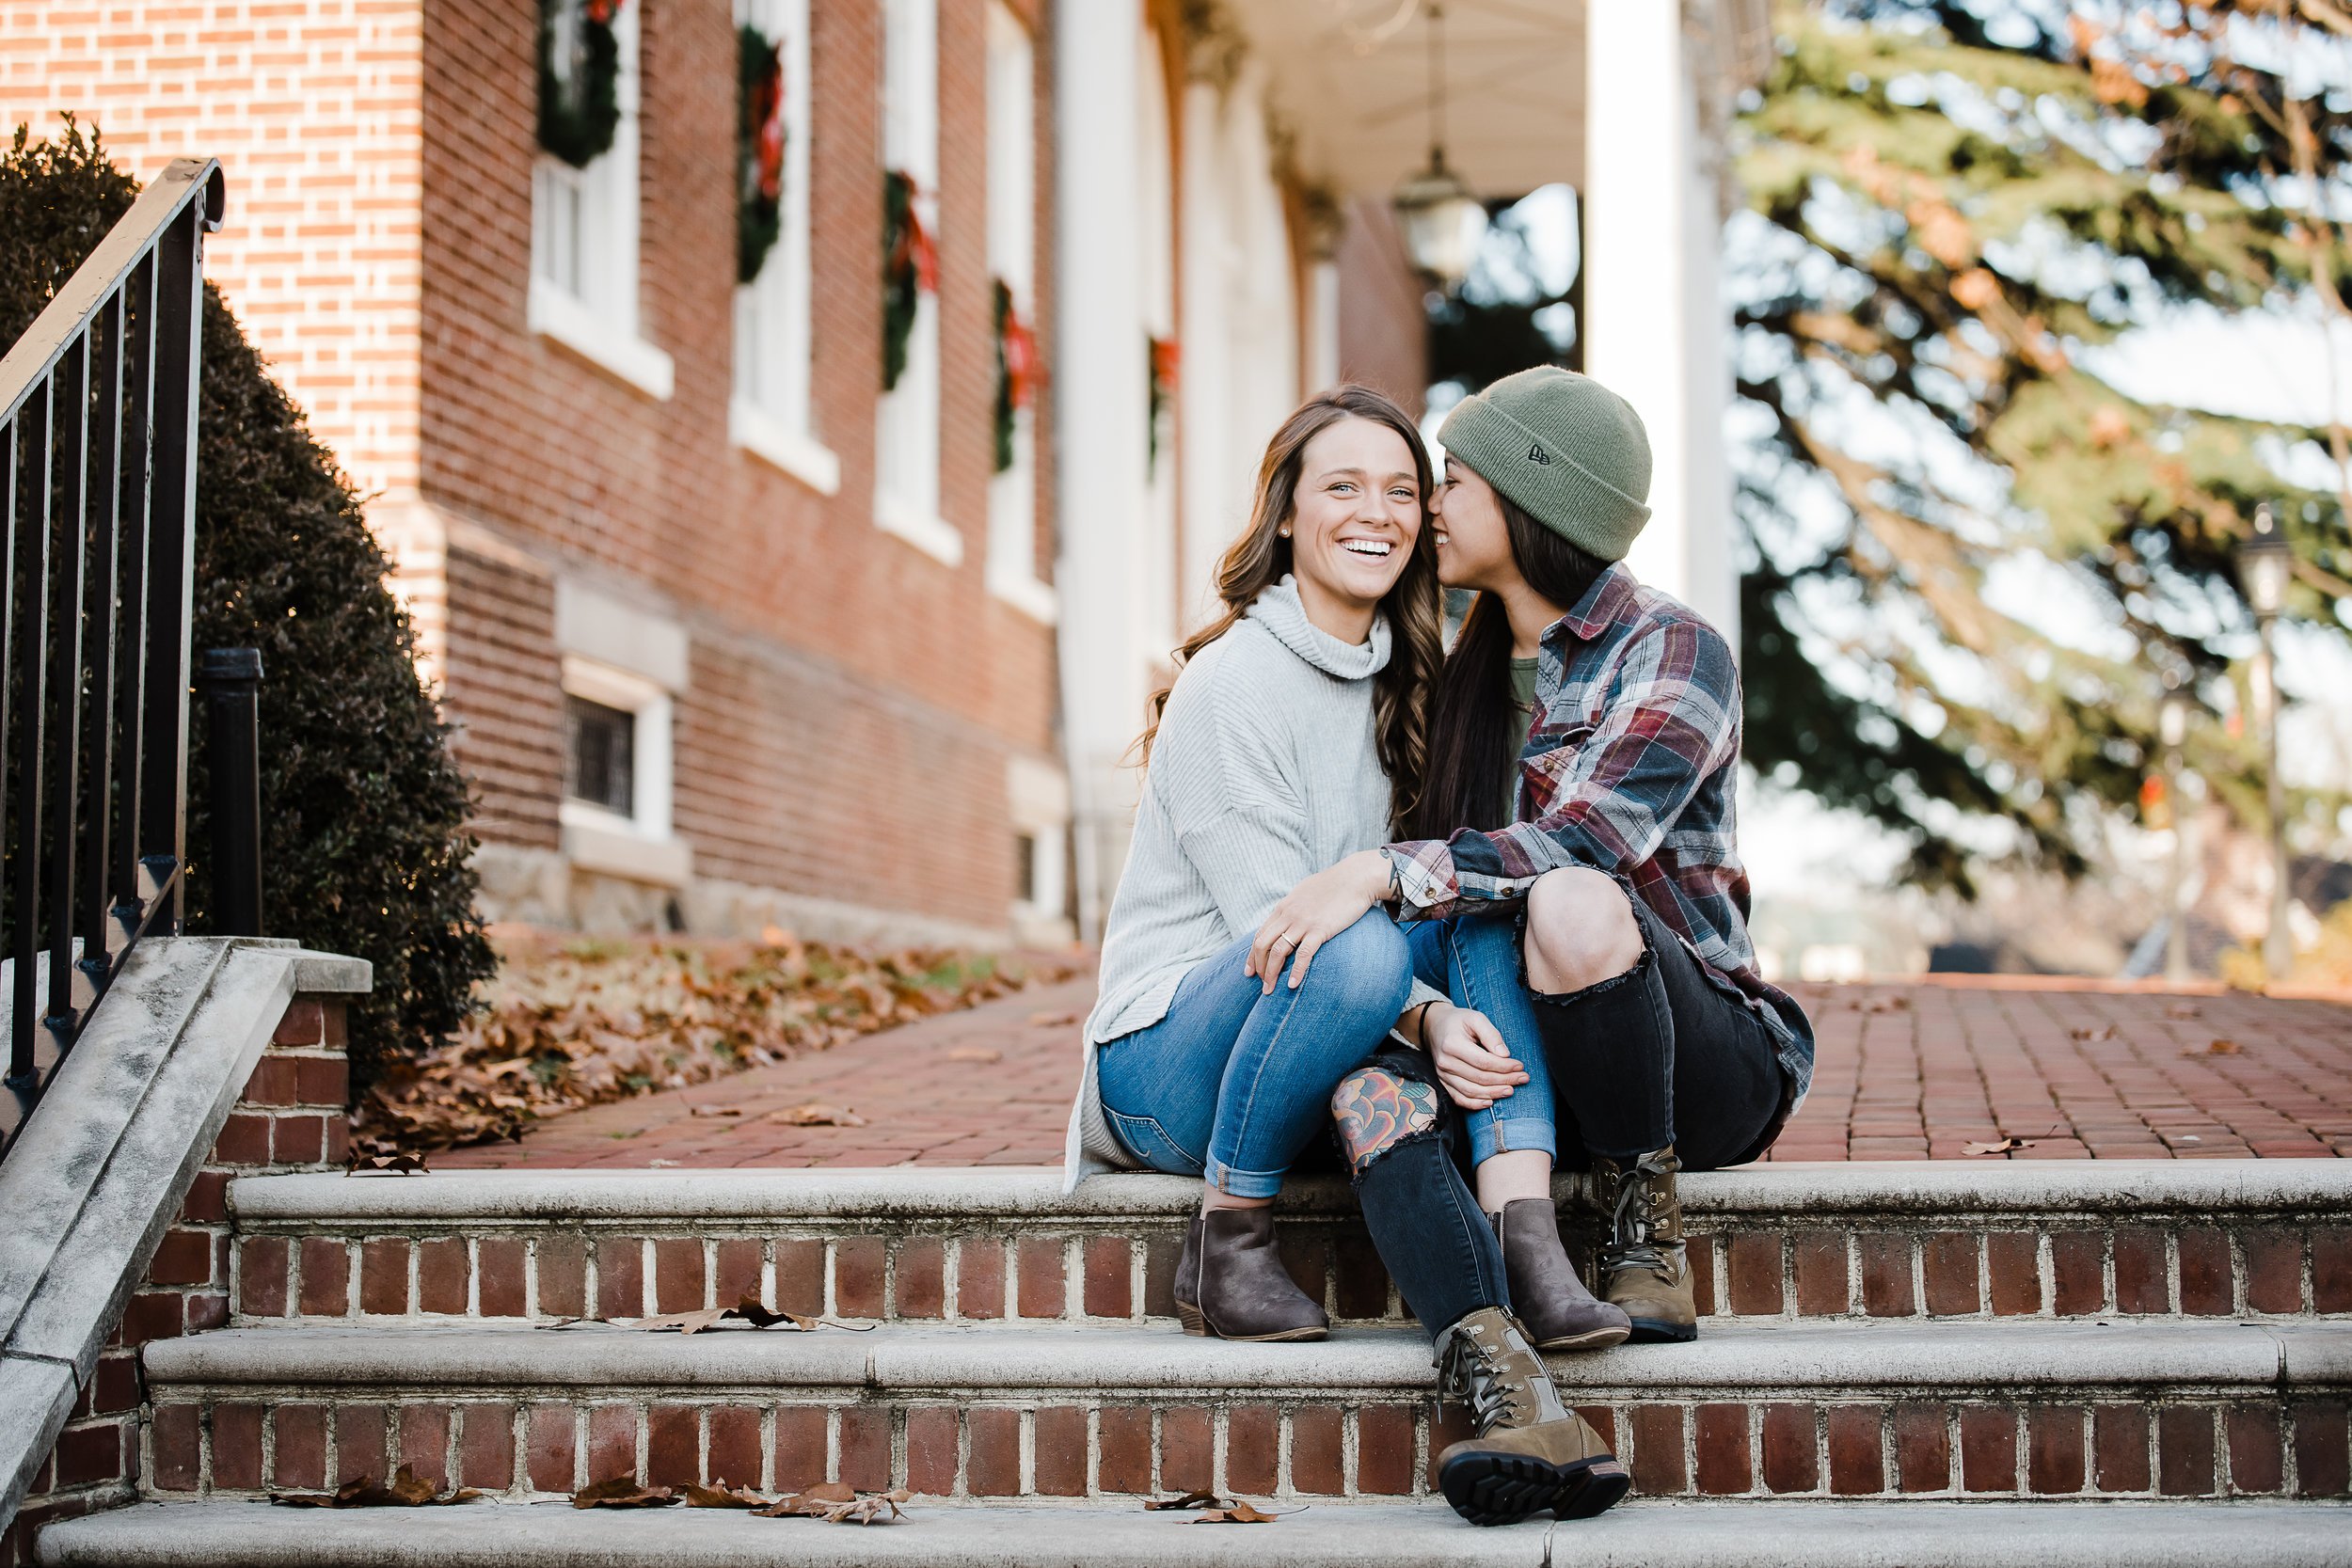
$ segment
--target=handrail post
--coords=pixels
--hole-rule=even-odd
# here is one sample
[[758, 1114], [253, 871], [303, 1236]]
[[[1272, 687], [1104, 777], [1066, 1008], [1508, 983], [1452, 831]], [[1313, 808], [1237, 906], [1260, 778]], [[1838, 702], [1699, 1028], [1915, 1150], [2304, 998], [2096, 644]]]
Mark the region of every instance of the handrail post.
[[261, 654], [255, 648], [215, 648], [204, 653], [198, 683], [205, 697], [210, 799], [214, 931], [220, 936], [262, 936], [262, 871], [258, 717], [258, 688], [262, 676]]

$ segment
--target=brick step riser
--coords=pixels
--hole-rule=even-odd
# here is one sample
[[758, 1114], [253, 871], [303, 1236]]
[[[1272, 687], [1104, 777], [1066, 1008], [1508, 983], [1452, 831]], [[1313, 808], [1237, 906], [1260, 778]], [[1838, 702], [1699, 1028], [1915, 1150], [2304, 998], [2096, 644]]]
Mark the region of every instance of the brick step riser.
[[[707, 1224], [686, 1235], [650, 1227], [411, 1227], [397, 1233], [242, 1233], [233, 1253], [232, 1307], [239, 1323], [384, 1318], [533, 1320], [627, 1318], [731, 1304], [748, 1290], [788, 1310], [891, 1321], [1011, 1321], [1131, 1323], [1174, 1316], [1170, 1286], [1182, 1235], [1172, 1227], [1073, 1227], [1067, 1221], [971, 1235], [928, 1228], [734, 1232]], [[1885, 1219], [1694, 1228], [1689, 1244], [1701, 1312], [1722, 1319], [2352, 1319], [2352, 1225], [2256, 1216], [2200, 1216], [2196, 1223], [2103, 1224], [1988, 1220], [1981, 1227], [1919, 1230]], [[1286, 1219], [1279, 1234], [1293, 1275], [1341, 1323], [1398, 1321], [1404, 1310], [1359, 1225]]]
[[[948, 1393], [811, 1403], [715, 1389], [675, 1403], [640, 1390], [623, 1399], [580, 1398], [571, 1390], [517, 1391], [494, 1401], [372, 1388], [364, 1398], [160, 1390], [145, 1433], [144, 1490], [161, 1499], [317, 1489], [408, 1464], [423, 1476], [518, 1497], [557, 1494], [620, 1473], [668, 1486], [707, 1480], [784, 1491], [829, 1479], [873, 1490], [899, 1484], [926, 1496], [1064, 1503], [1212, 1488], [1230, 1495], [1325, 1501], [1426, 1496], [1433, 1455], [1468, 1430], [1458, 1407], [1339, 1397], [1189, 1400], [1162, 1392], [1078, 1402]], [[2010, 1399], [1624, 1400], [1580, 1406], [1632, 1468], [1639, 1497], [1696, 1498], [2332, 1498], [2347, 1497], [2347, 1405], [2341, 1397], [2284, 1400], [2256, 1394], [2142, 1398], [2127, 1390], [2070, 1389]]]

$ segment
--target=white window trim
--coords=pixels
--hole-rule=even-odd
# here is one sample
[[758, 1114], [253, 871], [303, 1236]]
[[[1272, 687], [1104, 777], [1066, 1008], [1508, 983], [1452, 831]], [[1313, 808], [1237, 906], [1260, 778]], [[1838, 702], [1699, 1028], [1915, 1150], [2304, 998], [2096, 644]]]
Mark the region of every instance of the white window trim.
[[[839, 491], [839, 458], [818, 436], [813, 397], [814, 357], [812, 215], [813, 70], [808, 0], [737, 0], [737, 20], [756, 24], [781, 41], [785, 81], [786, 155], [781, 234], [757, 278], [737, 289], [737, 356], [776, 356], [785, 384], [775, 404], [763, 403], [745, 359], [739, 356], [729, 411], [729, 438], [736, 447], [824, 496]], [[781, 317], [788, 325], [751, 343], [741, 323], [745, 310], [756, 310], [753, 330]]]
[[[640, 262], [640, 25], [637, 6], [624, 6], [614, 25], [621, 64], [617, 92], [621, 114], [611, 147], [584, 170], [577, 170], [542, 152], [533, 174], [533, 251], [526, 305], [527, 328], [655, 400], [669, 401], [675, 393], [675, 364], [670, 356], [641, 337], [639, 313]], [[607, 183], [606, 225], [593, 241], [598, 263], [618, 269], [605, 283], [610, 299], [587, 299], [547, 275], [542, 219], [555, 181], [575, 182], [585, 176]]]
[[739, 396], [729, 403], [729, 435], [733, 445], [827, 498], [837, 494], [840, 486], [840, 458], [811, 435], [797, 433], [755, 404]]
[[[880, 530], [905, 540], [949, 567], [961, 566], [966, 550], [962, 532], [940, 515], [942, 391], [937, 296], [918, 293], [915, 319], [910, 333], [907, 366], [898, 387], [878, 398], [874, 519]], [[936, 233], [939, 169], [939, 69], [936, 0], [884, 0], [884, 166], [900, 168], [916, 182], [918, 212]], [[894, 471], [909, 459], [929, 460], [911, 495], [893, 487]], [[921, 426], [911, 452], [892, 437], [893, 427]]]
[[632, 796], [635, 811], [628, 816], [567, 795], [563, 801], [563, 815], [652, 839], [667, 839], [672, 833], [672, 700], [669, 693], [646, 678], [574, 654], [563, 657], [562, 685], [566, 695], [634, 714]]
[[[1034, 322], [1035, 229], [1034, 44], [1027, 29], [1001, 0], [990, 0], [987, 18], [988, 256], [992, 276], [1010, 288], [1016, 311]], [[990, 477], [986, 584], [995, 597], [1048, 626], [1058, 622], [1058, 602], [1054, 588], [1037, 577], [1035, 410], [1015, 410], [1011, 467]]]

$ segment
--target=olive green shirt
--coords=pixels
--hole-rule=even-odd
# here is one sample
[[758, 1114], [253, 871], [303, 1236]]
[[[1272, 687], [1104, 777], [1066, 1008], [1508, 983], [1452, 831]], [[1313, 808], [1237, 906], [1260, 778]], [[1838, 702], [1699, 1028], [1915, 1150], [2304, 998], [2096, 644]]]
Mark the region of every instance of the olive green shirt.
[[1518, 788], [1518, 758], [1523, 752], [1532, 727], [1536, 703], [1538, 657], [1514, 658], [1511, 662], [1512, 697], [1515, 710], [1513, 755], [1514, 765], [1506, 789], [1502, 819], [1507, 823], [1516, 818]]

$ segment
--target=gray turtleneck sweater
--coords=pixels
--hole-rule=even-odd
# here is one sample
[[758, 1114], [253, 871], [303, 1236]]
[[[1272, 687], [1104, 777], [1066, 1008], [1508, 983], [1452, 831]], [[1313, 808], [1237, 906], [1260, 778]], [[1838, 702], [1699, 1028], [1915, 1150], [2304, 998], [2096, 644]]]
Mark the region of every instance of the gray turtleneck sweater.
[[[1066, 1151], [1066, 1188], [1093, 1171], [1134, 1166], [1102, 1116], [1095, 1074], [1095, 1047], [1159, 1022], [1183, 978], [1197, 965], [1257, 928], [1271, 907], [1307, 876], [1390, 839], [1391, 787], [1376, 753], [1373, 678], [1388, 662], [1391, 635], [1383, 618], [1361, 645], [1341, 642], [1308, 621], [1292, 577], [1262, 593], [1240, 622], [1187, 662], [1173, 686], [1155, 738], [1126, 863], [1109, 911], [1100, 964], [1098, 1002], [1085, 1027], [1085, 1064]], [[1441, 999], [1442, 993], [1416, 984], [1414, 1002]]]

